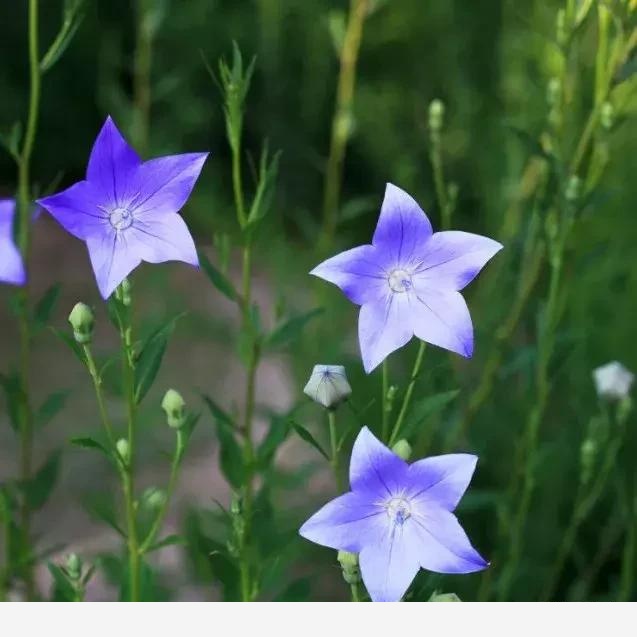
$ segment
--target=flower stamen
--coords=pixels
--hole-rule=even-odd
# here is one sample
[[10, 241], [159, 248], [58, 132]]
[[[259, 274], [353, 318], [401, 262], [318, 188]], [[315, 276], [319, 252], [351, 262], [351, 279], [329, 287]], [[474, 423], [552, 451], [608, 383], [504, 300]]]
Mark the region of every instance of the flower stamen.
[[412, 287], [412, 278], [410, 273], [403, 269], [394, 269], [389, 273], [388, 280], [389, 286], [394, 293], [404, 293], [409, 291]]

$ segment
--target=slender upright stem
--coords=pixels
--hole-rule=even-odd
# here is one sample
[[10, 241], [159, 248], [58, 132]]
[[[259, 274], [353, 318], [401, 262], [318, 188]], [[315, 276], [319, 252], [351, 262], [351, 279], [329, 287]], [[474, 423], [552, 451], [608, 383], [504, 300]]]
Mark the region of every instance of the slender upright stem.
[[451, 226], [451, 208], [447, 192], [442, 155], [442, 143], [440, 130], [431, 130], [431, 145], [430, 160], [432, 165], [435, 189], [441, 217], [441, 229], [448, 230]]
[[148, 16], [149, 6], [148, 0], [137, 0], [137, 24], [136, 43], [134, 57], [134, 69], [133, 86], [135, 117], [135, 127], [136, 147], [142, 155], [146, 152], [148, 144], [151, 102], [151, 85], [150, 81], [152, 58], [153, 33], [154, 27]]
[[404, 396], [400, 411], [389, 439], [389, 446], [392, 446], [398, 439], [402, 425], [409, 407], [415, 384], [418, 375], [421, 367], [426, 347], [426, 343], [424, 341], [420, 341], [417, 355], [411, 375], [410, 381]]
[[232, 180], [236, 212], [240, 227], [243, 228], [247, 221], [244, 203], [241, 170], [241, 141], [239, 137], [236, 143], [236, 147], [232, 146]]
[[102, 390], [101, 386], [102, 382], [90, 347], [87, 343], [82, 346], [86, 360], [87, 368], [92, 379], [100, 417], [112, 449], [115, 449], [116, 442], [111, 423], [106, 409]]
[[[18, 160], [18, 185], [17, 204], [19, 221], [18, 244], [26, 267], [29, 259], [30, 245], [30, 224], [31, 206], [30, 167], [39, 116], [41, 78], [39, 66], [38, 15], [38, 0], [29, 0], [28, 21], [28, 38], [30, 89], [29, 107], [24, 141]], [[18, 291], [19, 309], [20, 369], [20, 380], [22, 397], [20, 411], [20, 480], [26, 485], [31, 479], [32, 473], [33, 438], [33, 419], [30, 401], [30, 360], [31, 338], [29, 312], [29, 291], [28, 282]], [[31, 512], [27, 499], [23, 496], [20, 506], [20, 525], [23, 544], [27, 551], [31, 552]], [[27, 601], [35, 598], [35, 589], [31, 556], [28, 554], [23, 570]]]
[[628, 519], [626, 527], [626, 537], [622, 556], [620, 586], [618, 601], [631, 601], [634, 587], [635, 571], [637, 568], [636, 557], [637, 559], [637, 503], [633, 494], [632, 499], [628, 504]]
[[388, 430], [389, 426], [390, 407], [388, 403], [389, 379], [389, 372], [386, 358], [382, 364], [382, 436], [382, 440], [386, 441], [389, 434]]
[[361, 602], [359, 594], [358, 585], [357, 583], [353, 583], [350, 585], [351, 593], [351, 601], [354, 602]]
[[130, 602], [140, 601], [140, 555], [136, 514], [135, 491], [135, 441], [136, 409], [134, 369], [134, 358], [130, 307], [127, 306], [120, 329], [120, 333], [122, 348], [123, 366], [122, 373], [127, 414], [127, 431], [128, 453], [123, 474], [123, 491], [126, 515], [128, 547]]
[[332, 123], [329, 154], [327, 162], [324, 185], [323, 222], [322, 234], [319, 247], [323, 252], [328, 248], [333, 239], [337, 227], [343, 163], [347, 143], [351, 128], [352, 110], [355, 87], [357, 65], [364, 23], [369, 7], [369, 0], [350, 0], [350, 8], [347, 26], [340, 54], [340, 68], [337, 89], [335, 110]]
[[341, 493], [343, 490], [343, 480], [340, 471], [339, 460], [338, 441], [336, 423], [335, 411], [330, 409], [328, 412], [328, 417], [330, 441], [330, 450], [331, 448], [330, 459], [333, 473], [338, 492]]

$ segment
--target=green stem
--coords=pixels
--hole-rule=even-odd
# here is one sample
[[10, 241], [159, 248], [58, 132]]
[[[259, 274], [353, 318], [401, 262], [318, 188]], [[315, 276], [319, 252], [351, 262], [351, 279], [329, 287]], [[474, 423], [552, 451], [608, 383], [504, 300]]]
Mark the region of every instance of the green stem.
[[388, 445], [391, 447], [397, 440], [411, 400], [416, 380], [420, 370], [422, 363], [426, 347], [426, 343], [424, 341], [420, 341], [417, 355], [411, 375], [410, 381], [404, 396], [400, 411], [389, 439]]
[[[30, 248], [31, 197], [30, 186], [30, 166], [35, 140], [39, 113], [41, 78], [39, 66], [38, 21], [38, 0], [29, 0], [28, 25], [28, 37], [30, 88], [30, 95], [27, 122], [24, 141], [18, 161], [18, 185], [17, 204], [19, 221], [18, 236], [18, 243], [25, 265], [28, 264]], [[25, 485], [31, 480], [33, 447], [33, 421], [29, 391], [31, 338], [29, 312], [29, 292], [28, 283], [18, 291], [20, 312], [19, 319], [20, 351], [20, 376], [22, 393], [20, 427], [20, 472], [21, 480]], [[31, 511], [26, 498], [22, 498], [20, 509], [20, 524], [23, 543], [26, 551], [31, 552]], [[35, 596], [32, 562], [29, 555], [23, 568], [27, 600], [33, 600]]]
[[130, 307], [126, 307], [120, 328], [123, 362], [122, 372], [127, 413], [127, 429], [128, 455], [123, 474], [123, 491], [126, 515], [129, 565], [129, 584], [130, 602], [140, 601], [140, 555], [136, 514], [135, 489], [135, 432], [136, 410], [134, 370], [134, 358]]
[[439, 130], [431, 130], [431, 150], [430, 159], [432, 166], [436, 196], [440, 210], [441, 218], [441, 230], [448, 230], [451, 226], [451, 208], [447, 194], [442, 157], [442, 148], [441, 135]]
[[387, 440], [389, 433], [388, 429], [389, 427], [390, 405], [388, 404], [389, 378], [389, 373], [387, 359], [385, 359], [382, 364], [382, 439], [383, 441]]
[[354, 602], [359, 602], [361, 601], [358, 588], [358, 584], [353, 582], [350, 586], [351, 592], [351, 601]]
[[184, 450], [183, 434], [179, 429], [177, 432], [177, 440], [175, 452], [172, 460], [170, 474], [165, 497], [151, 528], [146, 537], [141, 544], [139, 548], [139, 553], [143, 555], [152, 545], [162, 525], [175, 489], [177, 479], [180, 465], [180, 460]]
[[618, 601], [631, 601], [633, 593], [637, 553], [637, 479], [633, 479], [633, 485], [625, 490], [627, 500], [626, 507], [627, 518], [626, 531], [626, 537], [622, 556], [620, 586]]
[[328, 416], [331, 452], [330, 457], [332, 469], [334, 476], [338, 492], [341, 493], [343, 490], [343, 480], [340, 471], [339, 460], [338, 443], [335, 412], [334, 410], [328, 410]]
[[322, 234], [319, 247], [321, 251], [326, 251], [332, 242], [338, 222], [338, 212], [341, 187], [342, 169], [347, 143], [351, 128], [352, 109], [354, 96], [357, 66], [364, 24], [369, 7], [369, 0], [350, 0], [350, 8], [347, 26], [340, 55], [340, 68], [337, 89], [335, 110], [332, 122], [329, 152], [324, 183], [323, 222]]
[[115, 449], [116, 442], [111, 423], [107, 412], [101, 387], [102, 381], [99, 373], [89, 344], [83, 344], [83, 350], [86, 360], [87, 368], [92, 379], [100, 417], [112, 449]]
[[243, 194], [241, 170], [240, 160], [241, 156], [240, 147], [241, 149], [241, 141], [238, 137], [236, 145], [232, 145], [232, 177], [235, 205], [239, 224], [242, 229], [246, 225], [247, 220], [244, 203]]
[[147, 16], [149, 9], [147, 0], [138, 0], [137, 7], [137, 24], [136, 45], [134, 57], [134, 71], [133, 86], [135, 117], [135, 134], [137, 150], [143, 155], [146, 151], [148, 146], [151, 98], [151, 88], [150, 79], [152, 59], [153, 31], [153, 25]]

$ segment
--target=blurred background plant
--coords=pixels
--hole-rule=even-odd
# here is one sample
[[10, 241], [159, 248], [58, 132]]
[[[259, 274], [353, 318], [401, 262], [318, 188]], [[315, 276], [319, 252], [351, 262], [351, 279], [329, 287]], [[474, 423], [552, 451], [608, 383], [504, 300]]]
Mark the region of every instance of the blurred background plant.
[[[329, 438], [325, 417], [304, 398], [301, 391], [315, 364], [344, 364], [354, 393], [338, 413], [345, 456], [360, 423], [380, 431], [383, 414], [380, 373], [365, 377], [356, 346], [356, 311], [336, 290], [311, 282], [306, 273], [323, 255], [369, 241], [386, 181], [398, 184], [421, 202], [435, 224], [487, 234], [505, 244], [505, 250], [467, 292], [476, 331], [476, 355], [468, 362], [430, 347], [402, 430], [417, 456], [467, 449], [481, 456], [475, 481], [458, 512], [473, 542], [493, 564], [486, 574], [460, 577], [420, 574], [408, 598], [425, 600], [436, 591], [457, 593], [462, 599], [635, 599], [636, 449], [634, 412], [597, 398], [591, 370], [614, 358], [637, 370], [634, 334], [637, 226], [633, 219], [636, 91], [637, 4], [633, 0], [465, 1], [377, 0], [193, 0], [85, 1], [79, 30], [71, 21], [63, 57], [47, 72], [28, 186], [31, 193], [82, 178], [88, 149], [107, 112], [146, 157], [195, 148], [214, 153], [184, 214], [202, 247], [204, 274], [183, 274], [173, 266], [148, 267], [135, 274], [136, 306], [157, 325], [185, 309], [157, 382], [139, 416], [138, 465], [146, 471], [139, 482], [154, 485], [167, 428], [157, 426], [163, 386], [191, 387], [187, 403], [198, 412], [205, 393], [215, 419], [202, 416], [168, 524], [188, 541], [173, 557], [190, 565], [184, 580], [174, 579], [175, 563], [157, 558], [145, 578], [151, 598], [332, 599], [349, 595], [334, 552], [309, 545], [295, 534], [300, 522], [336, 491], [328, 464], [307, 440], [326, 450]], [[103, 494], [107, 470], [65, 451], [63, 463], [44, 475], [52, 497], [36, 522], [39, 561], [52, 552], [53, 591], [59, 598], [98, 597], [123, 576], [112, 535], [99, 533], [89, 518], [104, 519], [113, 504]], [[52, 395], [62, 396], [38, 433], [38, 458], [96, 423], [89, 387], [54, 338], [43, 333], [33, 353], [32, 403], [46, 405]], [[64, 330], [67, 311], [79, 299], [97, 298], [85, 256], [44, 216], [34, 224], [29, 283], [36, 299], [61, 281], [60, 299], [43, 320]], [[11, 145], [12, 122], [24, 121], [30, 98], [27, 1], [0, 4], [0, 23], [9, 25], [0, 44], [0, 128]], [[0, 519], [4, 524], [3, 556], [11, 553], [16, 446], [5, 410], [0, 414]], [[14, 302], [0, 306], [1, 371], [16, 368]], [[57, 42], [61, 2], [39, 2], [41, 42]], [[398, 406], [417, 345], [390, 359]], [[2, 591], [33, 596], [27, 575], [2, 561]], [[0, 196], [14, 196], [19, 180], [10, 153], [0, 155]], [[85, 574], [64, 552], [72, 549], [98, 568]], [[246, 230], [253, 200], [258, 203], [258, 231]], [[38, 570], [39, 595], [48, 596], [49, 571]], [[108, 337], [96, 336], [96, 349], [113, 347]], [[2, 301], [14, 295], [3, 285]]]

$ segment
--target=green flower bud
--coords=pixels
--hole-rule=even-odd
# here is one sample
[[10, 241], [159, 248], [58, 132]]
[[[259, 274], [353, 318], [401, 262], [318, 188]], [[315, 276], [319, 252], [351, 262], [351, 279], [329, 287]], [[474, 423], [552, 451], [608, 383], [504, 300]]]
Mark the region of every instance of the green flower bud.
[[550, 107], [556, 106], [559, 102], [561, 98], [561, 84], [560, 79], [556, 77], [552, 77], [549, 81], [547, 87], [547, 102]]
[[91, 308], [87, 305], [80, 302], [74, 306], [68, 318], [68, 320], [73, 330], [73, 335], [76, 342], [82, 345], [88, 344], [91, 342], [95, 323], [94, 314]]
[[127, 440], [122, 438], [116, 442], [116, 448], [121, 458], [125, 462], [127, 462], [129, 458], [129, 444]]
[[158, 509], [164, 505], [167, 497], [165, 492], [161, 489], [156, 487], [149, 487], [144, 493], [142, 497], [142, 503], [150, 509]]
[[613, 126], [615, 117], [613, 104], [607, 101], [602, 104], [600, 115], [600, 122], [602, 126], [605, 130], [610, 130]]
[[74, 553], [68, 554], [66, 565], [66, 570], [68, 574], [71, 579], [77, 579], [81, 576], [82, 564], [81, 559]]
[[337, 558], [341, 566], [344, 580], [349, 584], [355, 584], [361, 581], [360, 571], [359, 567], [358, 556], [359, 555], [345, 551], [338, 551]]
[[168, 425], [173, 428], [178, 429], [184, 425], [186, 413], [185, 410], [185, 402], [180, 394], [175, 390], [169, 389], [165, 394], [161, 404], [162, 409], [165, 411]]
[[434, 132], [439, 132], [442, 128], [444, 124], [445, 107], [443, 102], [439, 99], [434, 99], [429, 106], [429, 129]]
[[393, 444], [392, 451], [401, 458], [406, 461], [410, 459], [412, 452], [412, 448], [406, 439], [402, 439]]
[[121, 283], [116, 290], [116, 297], [124, 306], [129, 307], [131, 304], [131, 284], [129, 279], [125, 278]]
[[572, 203], [576, 202], [579, 198], [581, 193], [582, 180], [576, 175], [572, 175], [569, 179], [566, 188], [565, 193], [565, 197], [568, 202]]
[[582, 443], [580, 449], [580, 480], [582, 484], [587, 484], [592, 476], [598, 449], [598, 445], [592, 438], [587, 438]]
[[445, 594], [434, 592], [428, 601], [431, 602], [461, 602], [462, 600], [454, 593], [447, 593]]

